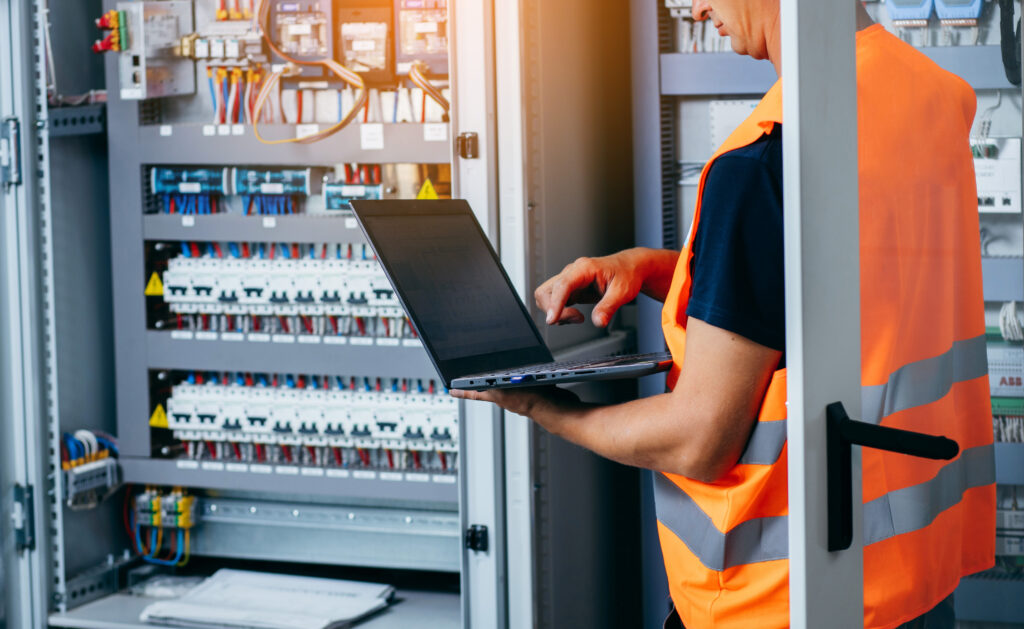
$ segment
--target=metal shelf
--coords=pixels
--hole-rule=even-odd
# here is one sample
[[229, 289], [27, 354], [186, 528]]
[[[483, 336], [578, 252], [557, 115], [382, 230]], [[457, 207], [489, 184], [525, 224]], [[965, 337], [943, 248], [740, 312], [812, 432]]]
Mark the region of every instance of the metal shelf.
[[159, 369], [198, 369], [220, 371], [251, 371], [275, 373], [296, 373], [380, 377], [437, 379], [437, 373], [422, 346], [412, 346], [416, 339], [404, 339], [399, 342], [410, 345], [391, 346], [378, 344], [393, 339], [375, 339], [373, 345], [338, 345], [318, 343], [233, 341], [171, 338], [176, 333], [150, 330], [146, 335], [146, 366]]
[[205, 240], [251, 242], [326, 242], [361, 243], [366, 241], [356, 220], [348, 211], [328, 215], [249, 216], [225, 214], [200, 216], [184, 215], [151, 214], [143, 217], [143, 237], [148, 240]]
[[[449, 163], [451, 159], [451, 141], [424, 141], [424, 125], [413, 123], [383, 124], [383, 150], [362, 150], [360, 124], [352, 124], [329, 138], [310, 144], [265, 145], [259, 142], [248, 126], [236, 125], [182, 124], [176, 125], [148, 125], [138, 127], [136, 154], [144, 156], [147, 164], [208, 164], [212, 165], [263, 164], [305, 166], [350, 163]], [[296, 137], [295, 125], [260, 125], [263, 138]]]
[[[661, 93], [665, 95], [686, 96], [728, 95], [752, 95], [763, 94], [775, 83], [777, 76], [771, 63], [727, 52], [723, 53], [665, 53], [660, 56], [661, 74]], [[920, 48], [922, 52], [943, 68], [963, 78], [975, 89], [1009, 89], [1013, 87], [1007, 80], [1004, 73], [999, 46], [951, 46]]]
[[[381, 612], [358, 624], [359, 629], [402, 629], [413, 626], [425, 629], [458, 629], [461, 625], [460, 594], [424, 591], [399, 590], [396, 594], [398, 601]], [[154, 625], [141, 622], [139, 616], [144, 608], [159, 599], [133, 596], [126, 594], [115, 594], [87, 604], [65, 613], [49, 615], [48, 626], [72, 629], [153, 629]]]
[[983, 293], [985, 301], [1011, 301], [1024, 299], [1024, 259], [1015, 257], [1006, 258], [982, 258], [983, 282]]
[[996, 484], [1024, 485], [1024, 443], [1008, 443], [996, 442], [995, 447]]
[[[412, 480], [405, 479], [408, 475], [400, 472], [386, 472], [368, 471], [358, 479], [350, 473], [347, 478], [326, 475], [327, 468], [306, 468], [288, 465], [272, 465], [255, 467], [260, 472], [253, 472], [250, 464], [239, 464], [229, 472], [224, 462], [121, 457], [120, 461], [124, 482], [209, 489], [270, 492], [293, 494], [299, 491], [305, 495], [320, 495], [380, 501], [410, 501], [454, 505], [458, 502], [457, 483], [453, 474], [412, 474]], [[337, 470], [333, 473], [343, 472], [349, 470]]]

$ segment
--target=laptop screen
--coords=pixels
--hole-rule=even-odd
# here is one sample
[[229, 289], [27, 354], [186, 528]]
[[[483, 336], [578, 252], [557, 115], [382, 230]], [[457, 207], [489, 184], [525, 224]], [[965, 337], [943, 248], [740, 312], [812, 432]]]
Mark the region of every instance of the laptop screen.
[[550, 354], [465, 201], [367, 201], [359, 204], [357, 214], [401, 300], [447, 383], [454, 377], [550, 360]]

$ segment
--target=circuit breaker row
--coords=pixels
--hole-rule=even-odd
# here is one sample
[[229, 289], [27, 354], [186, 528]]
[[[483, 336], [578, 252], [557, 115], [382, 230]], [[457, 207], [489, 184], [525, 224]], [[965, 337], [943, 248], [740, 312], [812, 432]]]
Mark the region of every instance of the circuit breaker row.
[[[169, 260], [167, 269], [162, 275], [163, 299], [174, 313], [190, 313], [269, 316], [322, 315], [394, 318], [404, 322], [404, 313], [391, 285], [378, 262], [370, 258], [365, 245], [308, 245], [265, 243], [245, 248], [250, 255], [244, 256], [243, 248], [233, 243], [210, 243], [206, 254], [194, 243], [183, 243], [183, 253]], [[330, 329], [318, 330], [322, 334], [340, 334], [344, 331], [329, 323]]]
[[166, 402], [166, 425], [183, 444], [186, 458], [342, 467], [451, 471], [455, 464], [458, 447], [458, 403], [429, 381], [395, 379], [389, 380], [349, 377], [235, 374], [211, 375], [192, 374], [175, 386]]

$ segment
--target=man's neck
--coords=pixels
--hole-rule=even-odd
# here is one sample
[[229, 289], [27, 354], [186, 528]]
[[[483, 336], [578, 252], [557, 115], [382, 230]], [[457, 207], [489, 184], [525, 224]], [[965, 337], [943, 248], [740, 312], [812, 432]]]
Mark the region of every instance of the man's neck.
[[[781, 18], [777, 15], [776, 22], [768, 33], [767, 42], [768, 58], [772, 62], [778, 76], [782, 77], [781, 34]], [[861, 31], [875, 24], [860, 0], [856, 0], [856, 30]]]

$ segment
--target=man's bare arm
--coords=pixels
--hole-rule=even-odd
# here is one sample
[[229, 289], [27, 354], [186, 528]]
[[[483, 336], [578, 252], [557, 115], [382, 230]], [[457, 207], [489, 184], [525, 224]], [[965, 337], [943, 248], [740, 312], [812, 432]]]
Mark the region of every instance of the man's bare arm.
[[736, 464], [751, 433], [764, 393], [781, 356], [780, 352], [758, 344], [743, 337], [692, 318], [688, 322], [685, 364], [673, 392], [616, 405], [602, 406], [584, 404], [562, 390], [498, 390], [479, 393], [453, 391], [454, 396], [492, 401], [512, 412], [530, 417], [551, 432], [605, 457], [625, 464], [678, 474], [705, 482], [717, 480]]

